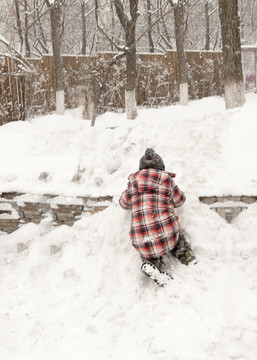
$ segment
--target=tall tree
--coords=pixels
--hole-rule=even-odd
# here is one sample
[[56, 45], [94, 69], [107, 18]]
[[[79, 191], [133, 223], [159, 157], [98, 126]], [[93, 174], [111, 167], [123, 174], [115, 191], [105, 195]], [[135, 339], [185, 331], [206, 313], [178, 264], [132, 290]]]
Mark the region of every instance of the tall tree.
[[226, 109], [243, 106], [245, 100], [245, 93], [243, 77], [241, 53], [240, 26], [240, 21], [238, 13], [238, 0], [219, 0], [219, 13], [221, 25], [222, 43], [223, 61], [224, 83], [225, 99]]
[[[97, 28], [100, 32], [118, 52], [110, 61], [106, 70], [103, 82], [98, 88], [102, 91], [103, 85], [106, 81], [107, 77], [110, 72], [112, 66], [120, 59], [124, 57], [126, 58], [126, 78], [125, 95], [127, 118], [130, 119], [135, 119], [137, 115], [136, 98], [137, 73], [136, 68], [136, 45], [148, 34], [148, 27], [144, 27], [142, 32], [137, 31], [137, 39], [136, 36], [136, 26], [138, 15], [138, 0], [127, 0], [122, 2], [119, 0], [112, 0], [115, 7], [119, 22], [123, 31], [124, 38], [117, 36], [117, 31], [114, 37], [109, 32], [110, 29], [106, 30], [102, 25], [106, 25], [106, 22], [101, 21], [100, 1], [95, 0], [95, 12]], [[152, 27], [169, 14], [174, 9], [169, 6], [169, 1], [166, 1], [162, 8], [162, 14], [150, 23]], [[122, 46], [118, 44], [122, 42]], [[97, 96], [98, 100], [101, 97]]]
[[16, 17], [17, 29], [19, 35], [20, 45], [20, 52], [22, 51], [23, 43], [24, 39], [23, 38], [22, 28], [21, 21], [20, 11], [19, 0], [15, 0], [14, 2], [15, 8]]
[[210, 24], [209, 7], [209, 0], [204, 0], [204, 4], [205, 20], [205, 50], [209, 50], [210, 48]]
[[81, 17], [82, 35], [82, 45], [81, 54], [84, 55], [86, 54], [86, 45], [87, 41], [86, 26], [86, 13], [85, 15], [86, 9], [86, 4], [85, 0], [81, 0]]
[[256, 44], [257, 40], [257, 4], [256, 0], [240, 0], [238, 6], [239, 4], [239, 10], [241, 21], [241, 39], [243, 44]]
[[56, 94], [56, 113], [63, 116], [64, 110], [64, 75], [62, 59], [61, 52], [61, 1], [55, 0], [52, 5], [49, 0], [45, 0], [50, 10], [51, 28], [51, 34], [53, 54], [53, 61], [55, 78]]
[[154, 44], [152, 36], [152, 19], [151, 8], [151, 4], [150, 0], [147, 0], [147, 15], [148, 33], [149, 47], [149, 51], [150, 53], [154, 53]]
[[125, 36], [125, 48], [129, 50], [126, 53], [126, 81], [125, 96], [127, 116], [128, 119], [134, 119], [137, 117], [136, 94], [137, 71], [136, 68], [136, 25], [138, 14], [138, 0], [129, 0], [129, 17], [126, 13], [123, 5], [120, 0], [113, 0], [117, 14], [117, 15], [124, 30]]
[[29, 39], [29, 29], [28, 12], [29, 12], [28, 1], [26, 0], [24, 0], [24, 8], [25, 22], [24, 20], [25, 26], [25, 41], [26, 57], [30, 57], [31, 55]]
[[[29, 26], [28, 17], [29, 9], [28, 2], [29, 1], [25, 0], [21, 3], [19, 0], [15, 0], [14, 2], [15, 8], [15, 15], [16, 19], [17, 29], [19, 35], [20, 45], [20, 51], [22, 51], [24, 40], [25, 38], [25, 51], [26, 57], [30, 57], [31, 53], [30, 51], [29, 34]], [[24, 37], [23, 34], [23, 29], [21, 17], [21, 13], [24, 14]], [[23, 8], [23, 11], [21, 11], [21, 4]]]
[[175, 31], [176, 42], [177, 54], [178, 69], [179, 77], [179, 91], [180, 95], [179, 96], [181, 105], [188, 105], [188, 74], [187, 63], [184, 46], [184, 0], [178, 0], [176, 6], [174, 1], [170, 0], [171, 6], [174, 6]]

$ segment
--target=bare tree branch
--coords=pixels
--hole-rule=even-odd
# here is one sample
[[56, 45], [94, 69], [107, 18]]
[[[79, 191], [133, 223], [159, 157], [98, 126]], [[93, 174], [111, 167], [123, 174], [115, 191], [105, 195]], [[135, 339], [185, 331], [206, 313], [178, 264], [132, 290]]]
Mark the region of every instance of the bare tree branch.
[[29, 29], [42, 17], [47, 13], [55, 6], [61, 4], [59, 5], [63, 5], [61, 3], [65, 1], [66, 0], [59, 0], [55, 2], [55, 3], [51, 5], [48, 0], [45, 0], [46, 5], [47, 3], [48, 8], [41, 14], [40, 14], [38, 18], [33, 21], [33, 22], [29, 24], [28, 29]]
[[[12, 46], [11, 43], [2, 36], [0, 34], [0, 42], [4, 44], [7, 48], [9, 48], [13, 51], [15, 55], [15, 59], [16, 59], [27, 68], [25, 69], [30, 72], [34, 72], [30, 64], [23, 55]], [[7, 54], [4, 55], [8, 56]]]
[[42, 2], [34, 8], [31, 12], [27, 12], [28, 17], [29, 16], [33, 15], [36, 11], [39, 11], [40, 12], [45, 4], [45, 0], [42, 0]]
[[[118, 51], [122, 51], [125, 53], [129, 52], [132, 48], [136, 46], [136, 45], [141, 39], [149, 30], [148, 28], [144, 31], [142, 33], [129, 48], [118, 46], [105, 31], [99, 24], [97, 21], [97, 26], [100, 31], [108, 40]], [[176, 5], [172, 5], [169, 9], [160, 16], [153, 22], [152, 21], [151, 27], [155, 26], [158, 22], [166, 16], [172, 11], [173, 11]], [[168, 5], [170, 0], [165, 3], [163, 11], [164, 10], [165, 10]], [[99, 6], [95, 6], [95, 10], [97, 10]], [[99, 2], [97, 1], [99, 0], [95, 0], [95, 3]], [[97, 14], [97, 18], [98, 20], [98, 16]]]
[[124, 29], [128, 27], [129, 21], [129, 20], [126, 14], [125, 13], [123, 6], [120, 1], [121, 0], [115, 0], [113, 1], [115, 6], [118, 17]]

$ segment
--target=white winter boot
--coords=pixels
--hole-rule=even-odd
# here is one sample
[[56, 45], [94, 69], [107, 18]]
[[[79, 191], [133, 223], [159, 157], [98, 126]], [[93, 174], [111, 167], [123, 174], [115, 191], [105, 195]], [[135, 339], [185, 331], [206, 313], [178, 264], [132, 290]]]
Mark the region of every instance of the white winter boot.
[[154, 280], [158, 285], [163, 286], [163, 287], [167, 285], [170, 280], [174, 278], [169, 274], [165, 272], [161, 271], [159, 271], [157, 267], [150, 262], [144, 261], [141, 266], [141, 271], [147, 276]]

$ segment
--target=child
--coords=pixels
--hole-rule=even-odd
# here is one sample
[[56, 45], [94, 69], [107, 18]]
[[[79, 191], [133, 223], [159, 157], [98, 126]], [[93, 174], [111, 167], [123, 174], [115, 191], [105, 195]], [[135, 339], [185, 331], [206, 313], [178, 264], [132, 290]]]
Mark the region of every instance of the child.
[[162, 159], [153, 149], [149, 148], [145, 152], [144, 156], [140, 159], [139, 170], [135, 173], [130, 175], [127, 188], [121, 195], [120, 200], [120, 204], [123, 208], [132, 210], [130, 236], [132, 244], [142, 257], [143, 262], [141, 266], [142, 271], [160, 285], [166, 285], [168, 279], [173, 277], [163, 271], [163, 262], [162, 255], [171, 254], [187, 265], [195, 259], [191, 249], [180, 230], [178, 218], [174, 212], [174, 208], [181, 206], [185, 202], [186, 198], [184, 194], [175, 184], [173, 179], [176, 175], [169, 172], [165, 172], [165, 166]]

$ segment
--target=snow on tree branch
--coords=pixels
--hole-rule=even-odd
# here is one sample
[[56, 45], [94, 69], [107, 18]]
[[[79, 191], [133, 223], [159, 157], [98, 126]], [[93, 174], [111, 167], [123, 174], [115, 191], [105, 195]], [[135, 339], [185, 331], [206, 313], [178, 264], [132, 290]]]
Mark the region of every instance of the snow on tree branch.
[[22, 67], [24, 71], [31, 73], [32, 73], [36, 72], [34, 71], [29, 63], [19, 51], [14, 48], [11, 44], [4, 36], [0, 34], [0, 42], [4, 44], [7, 48], [9, 51], [10, 49], [13, 54], [11, 55], [7, 53], [2, 54], [2, 56], [10, 57], [18, 61]]

